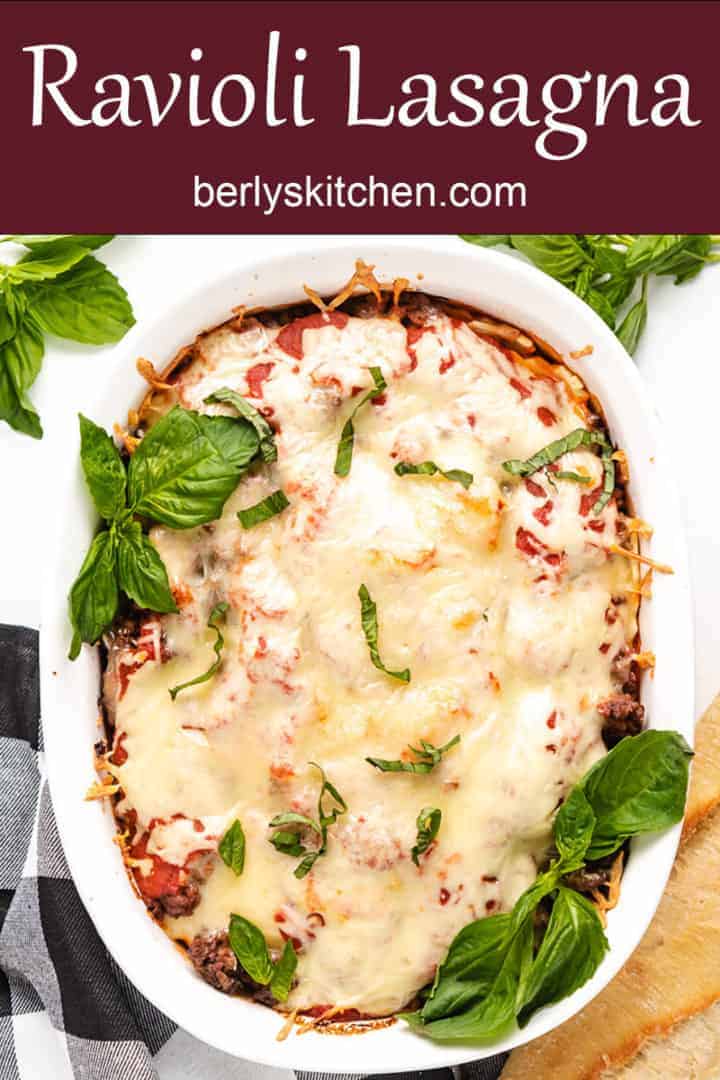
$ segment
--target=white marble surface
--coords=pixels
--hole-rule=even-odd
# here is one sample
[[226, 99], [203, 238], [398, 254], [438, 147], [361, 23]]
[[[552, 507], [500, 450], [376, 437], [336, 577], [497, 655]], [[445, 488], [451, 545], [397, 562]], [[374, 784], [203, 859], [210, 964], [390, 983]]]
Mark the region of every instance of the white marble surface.
[[[652, 283], [649, 325], [636, 359], [660, 418], [674, 459], [689, 545], [695, 604], [697, 714], [720, 689], [719, 632], [715, 619], [720, 600], [720, 487], [717, 474], [720, 386], [720, 267], [712, 267], [692, 283], [676, 289], [670, 280]], [[37, 442], [0, 426], [0, 477], [3, 513], [0, 568], [0, 622], [39, 626], [43, 520], [51, 501], [53, 462], [67, 453], [70, 439], [75, 445], [76, 411], [89, 412], [102, 384], [104, 349], [83, 348], [52, 340], [47, 349], [43, 369], [31, 394], [46, 428], [44, 440]], [[192, 292], [197, 282], [266, 255], [298, 250], [319, 243], [316, 237], [258, 236], [162, 237], [121, 238], [100, 253], [128, 289], [139, 322], [151, 316], [158, 306]], [[285, 1080], [293, 1074], [243, 1063], [207, 1047], [179, 1031], [158, 1055], [160, 1080]]]

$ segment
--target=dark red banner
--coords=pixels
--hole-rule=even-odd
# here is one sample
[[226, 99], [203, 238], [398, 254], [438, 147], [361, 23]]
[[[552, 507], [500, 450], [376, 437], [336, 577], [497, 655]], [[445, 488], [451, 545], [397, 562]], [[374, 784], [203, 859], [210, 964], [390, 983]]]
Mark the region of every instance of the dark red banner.
[[708, 231], [719, 222], [715, 161], [720, 140], [720, 105], [716, 84], [720, 7], [717, 3], [374, 3], [0, 3], [1, 227], [7, 231], [294, 232]]

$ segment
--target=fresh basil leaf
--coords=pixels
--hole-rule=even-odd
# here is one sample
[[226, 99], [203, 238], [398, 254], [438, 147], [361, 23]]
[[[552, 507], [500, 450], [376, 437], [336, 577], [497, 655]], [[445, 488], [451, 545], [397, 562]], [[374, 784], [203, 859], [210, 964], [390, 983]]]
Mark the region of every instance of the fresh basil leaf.
[[532, 962], [533, 942], [533, 921], [528, 917], [506, 944], [500, 967], [488, 992], [469, 1008], [452, 1016], [423, 1024], [419, 1013], [407, 1018], [418, 1033], [441, 1042], [459, 1040], [480, 1042], [494, 1039], [509, 1027], [515, 1017], [518, 988], [524, 972]]
[[81, 414], [79, 414], [81, 442], [80, 459], [87, 486], [97, 510], [106, 521], [111, 521], [124, 509], [126, 497], [126, 472], [118, 451], [112, 439], [103, 429]]
[[113, 529], [97, 534], [92, 543], [70, 592], [70, 617], [74, 632], [69, 658], [73, 661], [79, 653], [81, 642], [95, 643], [115, 617], [118, 604], [118, 589], [116, 571], [116, 537]]
[[14, 283], [37, 282], [54, 279], [88, 257], [87, 249], [71, 242], [66, 242], [45, 253], [41, 251], [30, 251], [14, 264], [2, 268], [9, 281]]
[[461, 737], [459, 733], [439, 748], [424, 740], [420, 740], [421, 748], [409, 747], [410, 751], [415, 755], [416, 761], [407, 761], [399, 759], [391, 760], [367, 757], [366, 761], [383, 772], [405, 772], [417, 774], [427, 774], [440, 762], [444, 754], [460, 743]]
[[289, 995], [297, 966], [297, 956], [291, 941], [285, 941], [283, 952], [274, 967], [269, 986], [271, 992], [278, 1001], [285, 1002]]
[[138, 522], [129, 521], [123, 524], [118, 530], [117, 568], [119, 585], [123, 590], [139, 607], [162, 613], [172, 613], [178, 611], [170, 586], [165, 566], [157, 550], [149, 538], [144, 535]]
[[32, 321], [26, 318], [17, 328], [14, 336], [0, 347], [0, 420], [4, 420], [16, 430], [36, 438], [42, 438], [42, 429], [38, 415], [26, 393], [36, 378], [41, 366], [44, 349], [42, 337]]
[[518, 999], [518, 1021], [521, 1028], [526, 1026], [532, 1015], [540, 1008], [554, 1003], [570, 995], [587, 981], [596, 971], [609, 947], [598, 913], [591, 903], [582, 895], [561, 885], [555, 897], [549, 923], [538, 952], [521, 981]]
[[647, 278], [643, 282], [643, 292], [641, 297], [630, 309], [617, 330], [617, 337], [630, 355], [634, 354], [646, 324], [648, 312], [646, 290]]
[[16, 316], [13, 302], [14, 295], [8, 284], [7, 288], [0, 293], [0, 345], [2, 345], [13, 337], [16, 331]]
[[249, 529], [272, 518], [280, 513], [290, 505], [289, 501], [282, 490], [279, 489], [252, 506], [240, 510], [237, 515], [244, 529]]
[[561, 858], [563, 874], [578, 868], [584, 863], [586, 853], [591, 841], [596, 821], [593, 811], [585, 796], [583, 789], [577, 784], [556, 814], [553, 825], [555, 845]]
[[562, 875], [562, 868], [559, 862], [555, 862], [545, 871], [538, 875], [534, 883], [527, 888], [517, 900], [510, 914], [510, 933], [514, 934], [533, 915], [541, 900], [554, 891]]
[[244, 869], [246, 844], [244, 832], [240, 821], [236, 818], [230, 827], [223, 836], [218, 847], [218, 852], [225, 865], [229, 867], [236, 876], [240, 876]]
[[434, 1020], [446, 1018], [464, 1010], [468, 1006], [486, 997], [497, 977], [503, 962], [510, 920], [509, 914], [502, 913], [474, 921], [463, 928], [453, 939], [445, 959], [437, 971], [433, 987], [421, 1011], [423, 1021], [427, 1023]]
[[[597, 241], [592, 241], [591, 245], [593, 254], [593, 274], [600, 276], [609, 275], [614, 277], [628, 274], [627, 267], [627, 250], [612, 246], [608, 237], [604, 236]], [[602, 282], [596, 282], [596, 287], [602, 287]], [[630, 274], [630, 278], [634, 281], [634, 275]]]
[[231, 914], [228, 932], [229, 943], [240, 965], [255, 982], [261, 985], [269, 985], [273, 975], [273, 966], [264, 936], [258, 927], [242, 916], [235, 914]]
[[618, 273], [611, 276], [605, 280], [598, 282], [595, 287], [598, 292], [605, 296], [615, 312], [615, 322], [617, 322], [617, 313], [620, 308], [631, 295], [637, 283], [637, 277], [631, 273]]
[[29, 294], [33, 315], [39, 326], [47, 333], [85, 344], [100, 345], [120, 341], [135, 321], [127, 295], [115, 276], [101, 262], [86, 254], [79, 265], [51, 281], [40, 283], [31, 287]]
[[572, 282], [575, 274], [591, 261], [589, 256], [573, 234], [512, 234], [511, 239], [512, 246], [524, 255], [538, 267], [551, 276], [564, 283]]
[[689, 236], [681, 234], [659, 234], [657, 235], [638, 235], [628, 249], [626, 263], [628, 269], [638, 275], [655, 271], [657, 266], [661, 265], [671, 256], [681, 251]]
[[659, 266], [654, 270], [657, 275], [675, 274], [675, 284], [680, 284], [697, 276], [708, 262], [717, 261], [717, 257], [711, 255], [712, 243], [712, 237], [707, 234], [688, 235], [682, 248], [670, 256]]
[[573, 292], [582, 299], [586, 298], [591, 286], [595, 270], [593, 264], [588, 264], [582, 268], [575, 279]]
[[45, 256], [63, 248], [67, 245], [72, 245], [81, 247], [88, 251], [95, 250], [103, 246], [114, 238], [114, 234], [95, 234], [89, 235], [77, 234], [28, 235], [22, 234], [15, 234], [3, 238], [0, 242], [12, 242], [27, 247], [37, 254]]
[[150, 429], [132, 454], [128, 474], [129, 503], [133, 511], [176, 529], [190, 528], [215, 520], [221, 515], [225, 502], [257, 453], [259, 441], [256, 431], [248, 421], [221, 416], [212, 417], [175, 406]]
[[215, 661], [211, 665], [204, 673], [188, 681], [168, 689], [173, 702], [180, 692], [190, 687], [210, 681], [219, 669], [222, 663], [222, 652], [225, 643], [223, 635], [219, 627], [218, 623], [223, 620], [229, 607], [228, 602], [221, 602], [214, 606], [207, 623], [207, 627], [215, 632], [216, 638], [213, 647], [216, 657]]
[[614, 330], [616, 321], [616, 311], [609, 297], [601, 291], [591, 287], [583, 298], [588, 305], [595, 311], [611, 330]]
[[398, 476], [411, 475], [431, 475], [439, 474], [448, 480], [458, 482], [467, 490], [473, 482], [473, 474], [460, 469], [448, 470], [440, 469], [434, 461], [426, 461], [418, 464], [414, 464], [407, 462], [398, 462], [393, 469]]
[[362, 584], [358, 593], [361, 606], [361, 623], [368, 647], [372, 663], [376, 668], [389, 676], [405, 683], [409, 683], [411, 676], [409, 668], [399, 671], [392, 671], [387, 669], [380, 658], [378, 646], [378, 633], [377, 610], [376, 604], [372, 600], [366, 586]]
[[643, 833], [660, 831], [680, 821], [684, 812], [690, 759], [692, 752], [681, 735], [672, 731], [652, 729], [623, 739], [587, 773], [581, 782], [582, 790], [596, 818], [591, 842], [586, 854], [586, 861], [595, 860], [613, 853], [630, 837]]
[[350, 470], [354, 445], [354, 428], [353, 421], [359, 409], [369, 401], [377, 397], [388, 388], [379, 367], [370, 367], [369, 370], [375, 387], [363, 395], [353, 409], [343, 427], [337, 451], [334, 471], [337, 476], [347, 476]]
[[567, 453], [573, 451], [582, 445], [589, 446], [596, 445], [607, 449], [610, 445], [604, 433], [579, 428], [573, 430], [565, 436], [548, 444], [527, 460], [512, 459], [502, 462], [502, 468], [511, 474], [526, 477], [554, 462]]
[[252, 424], [258, 434], [260, 441], [259, 448], [261, 456], [266, 463], [273, 463], [277, 458], [277, 448], [275, 442], [275, 433], [268, 422], [257, 409], [238, 393], [227, 387], [222, 387], [204, 399], [205, 404], [218, 403], [229, 404], [233, 406], [241, 416]]
[[508, 245], [512, 242], [509, 234], [490, 234], [486, 235], [472, 234], [460, 234], [460, 238], [469, 243], [483, 247], [491, 247], [501, 245]]
[[420, 866], [419, 857], [426, 852], [436, 838], [441, 824], [442, 814], [440, 809], [431, 807], [424, 807], [420, 812], [416, 820], [417, 832], [416, 843], [411, 850], [411, 857], [416, 866]]

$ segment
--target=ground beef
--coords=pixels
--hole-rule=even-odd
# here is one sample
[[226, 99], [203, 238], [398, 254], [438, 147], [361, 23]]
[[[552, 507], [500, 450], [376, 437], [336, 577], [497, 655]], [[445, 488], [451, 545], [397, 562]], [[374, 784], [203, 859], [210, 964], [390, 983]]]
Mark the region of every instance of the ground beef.
[[[581, 893], [590, 893], [597, 889], [608, 885], [613, 865], [618, 857], [619, 852], [615, 852], [600, 859], [595, 860], [565, 876], [563, 880], [565, 884]], [[623, 849], [627, 859], [627, 845]]]
[[[223, 931], [197, 935], [189, 947], [189, 956], [198, 974], [213, 987], [227, 994], [247, 994], [260, 1003], [272, 1006], [276, 1002], [268, 988], [257, 983], [241, 968], [229, 943], [228, 934]], [[270, 952], [274, 962], [278, 958]]]
[[377, 297], [371, 293], [351, 297], [342, 305], [342, 309], [349, 315], [359, 318], [371, 318], [376, 317], [380, 314], [385, 305], [378, 302]]
[[190, 878], [180, 886], [177, 892], [161, 896], [157, 901], [168, 915], [174, 917], [186, 916], [192, 913], [200, 902], [200, 890], [196, 881]]
[[413, 325], [420, 327], [424, 326], [430, 319], [438, 313], [438, 307], [427, 296], [421, 293], [413, 293], [408, 295], [407, 300], [407, 304], [404, 311], [404, 318]]
[[615, 684], [626, 694], [636, 697], [639, 689], [639, 672], [631, 651], [627, 646], [623, 646], [614, 657], [611, 664], [611, 676]]
[[610, 695], [598, 703], [597, 710], [604, 720], [602, 732], [604, 742], [610, 748], [626, 736], [636, 735], [642, 730], [644, 714], [644, 707], [635, 697], [628, 693], [618, 693]]
[[582, 893], [587, 893], [608, 884], [610, 869], [597, 864], [590, 864], [565, 876], [564, 881], [570, 888]]

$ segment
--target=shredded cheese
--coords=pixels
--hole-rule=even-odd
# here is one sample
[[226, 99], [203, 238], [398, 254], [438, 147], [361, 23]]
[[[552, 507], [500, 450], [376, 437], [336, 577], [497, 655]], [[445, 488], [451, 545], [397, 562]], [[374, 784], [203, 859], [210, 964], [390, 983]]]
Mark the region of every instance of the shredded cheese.
[[674, 574], [673, 568], [668, 565], [657, 562], [648, 557], [642, 555], [625, 548], [617, 544], [610, 544], [607, 550], [611, 553], [622, 556], [631, 560], [647, 565], [657, 572], [667, 574]]

